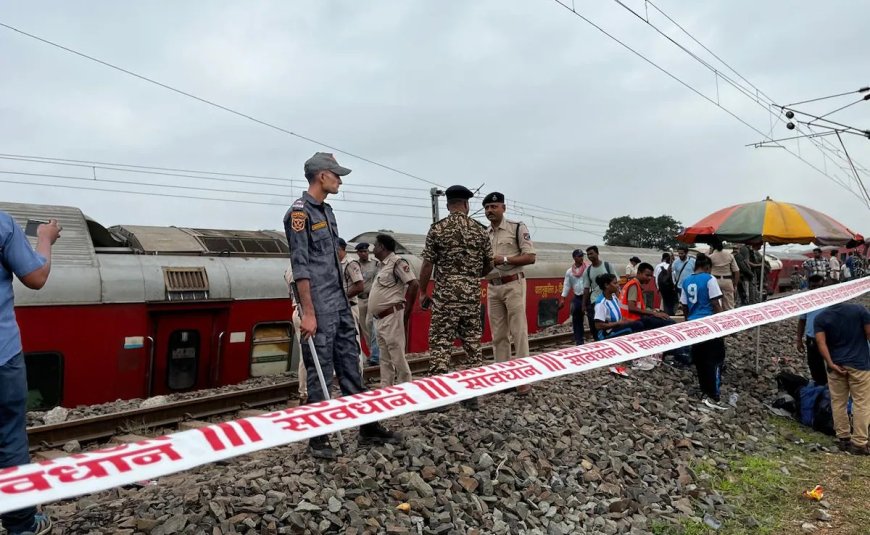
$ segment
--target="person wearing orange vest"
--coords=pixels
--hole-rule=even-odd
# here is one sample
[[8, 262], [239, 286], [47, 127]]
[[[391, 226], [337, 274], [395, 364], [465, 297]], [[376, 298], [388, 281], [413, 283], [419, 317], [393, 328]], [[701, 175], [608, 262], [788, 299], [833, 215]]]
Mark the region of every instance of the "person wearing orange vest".
[[[620, 299], [620, 310], [623, 318], [642, 323], [644, 327], [639, 330], [648, 330], [670, 325], [675, 323], [667, 314], [647, 308], [643, 296], [642, 287], [652, 279], [654, 268], [648, 263], [642, 263], [638, 265], [636, 277], [628, 280], [621, 290]], [[632, 331], [637, 331], [636, 326]]]

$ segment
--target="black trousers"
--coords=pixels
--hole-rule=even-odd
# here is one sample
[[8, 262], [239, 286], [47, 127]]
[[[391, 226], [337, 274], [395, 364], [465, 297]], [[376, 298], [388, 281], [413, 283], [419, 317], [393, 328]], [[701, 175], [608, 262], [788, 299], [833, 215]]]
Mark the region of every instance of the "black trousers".
[[721, 371], [725, 358], [725, 343], [723, 338], [718, 338], [699, 343], [692, 346], [691, 352], [693, 361], [696, 367], [697, 374], [700, 388], [703, 394], [718, 402], [720, 398]]
[[810, 337], [806, 337], [805, 342], [807, 357], [807, 363], [814, 383], [818, 386], [827, 385], [828, 381], [826, 364], [818, 349], [815, 339]]

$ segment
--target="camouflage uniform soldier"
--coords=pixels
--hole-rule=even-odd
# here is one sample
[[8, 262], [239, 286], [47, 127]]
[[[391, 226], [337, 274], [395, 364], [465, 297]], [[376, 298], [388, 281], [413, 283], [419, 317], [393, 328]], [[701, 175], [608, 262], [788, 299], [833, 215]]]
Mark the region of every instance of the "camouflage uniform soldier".
[[[459, 338], [467, 356], [466, 363], [472, 366], [480, 365], [482, 361], [480, 342], [482, 327], [480, 312], [480, 278], [492, 269], [492, 248], [484, 226], [468, 216], [469, 206], [468, 201], [474, 194], [466, 188], [458, 185], [446, 189], [447, 204], [449, 215], [431, 226], [426, 238], [419, 280], [421, 305], [425, 308], [432, 304], [432, 314], [429, 337], [430, 360], [429, 375], [440, 374], [447, 372], [454, 339]], [[435, 267], [435, 284], [433, 298], [428, 297], [428, 284]], [[472, 408], [477, 408], [477, 397], [463, 404]]]

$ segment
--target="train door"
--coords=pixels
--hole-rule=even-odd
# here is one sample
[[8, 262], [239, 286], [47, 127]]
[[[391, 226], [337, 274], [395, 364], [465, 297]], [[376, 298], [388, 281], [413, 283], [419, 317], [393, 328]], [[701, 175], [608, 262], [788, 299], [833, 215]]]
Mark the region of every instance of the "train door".
[[190, 311], [183, 313], [164, 313], [153, 316], [154, 334], [154, 352], [151, 366], [150, 395], [157, 395], [206, 388], [214, 386], [218, 371], [223, 334], [219, 324], [220, 314], [216, 311]]

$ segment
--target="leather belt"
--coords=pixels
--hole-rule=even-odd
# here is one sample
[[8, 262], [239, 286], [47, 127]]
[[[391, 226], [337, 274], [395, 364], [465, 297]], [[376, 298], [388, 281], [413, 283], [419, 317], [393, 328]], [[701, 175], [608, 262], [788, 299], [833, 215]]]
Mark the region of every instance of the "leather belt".
[[496, 286], [508, 283], [519, 280], [525, 278], [524, 273], [518, 273], [513, 275], [492, 279], [488, 279], [487, 283]]
[[374, 315], [376, 319], [382, 319], [389, 316], [395, 312], [399, 311], [404, 309], [405, 305], [404, 303], [399, 303], [389, 307], [383, 311], [379, 313]]
[[718, 280], [720, 280], [724, 279], [729, 280], [733, 279], [733, 276], [731, 275], [721, 276], [715, 275], [717, 276], [713, 276]]

